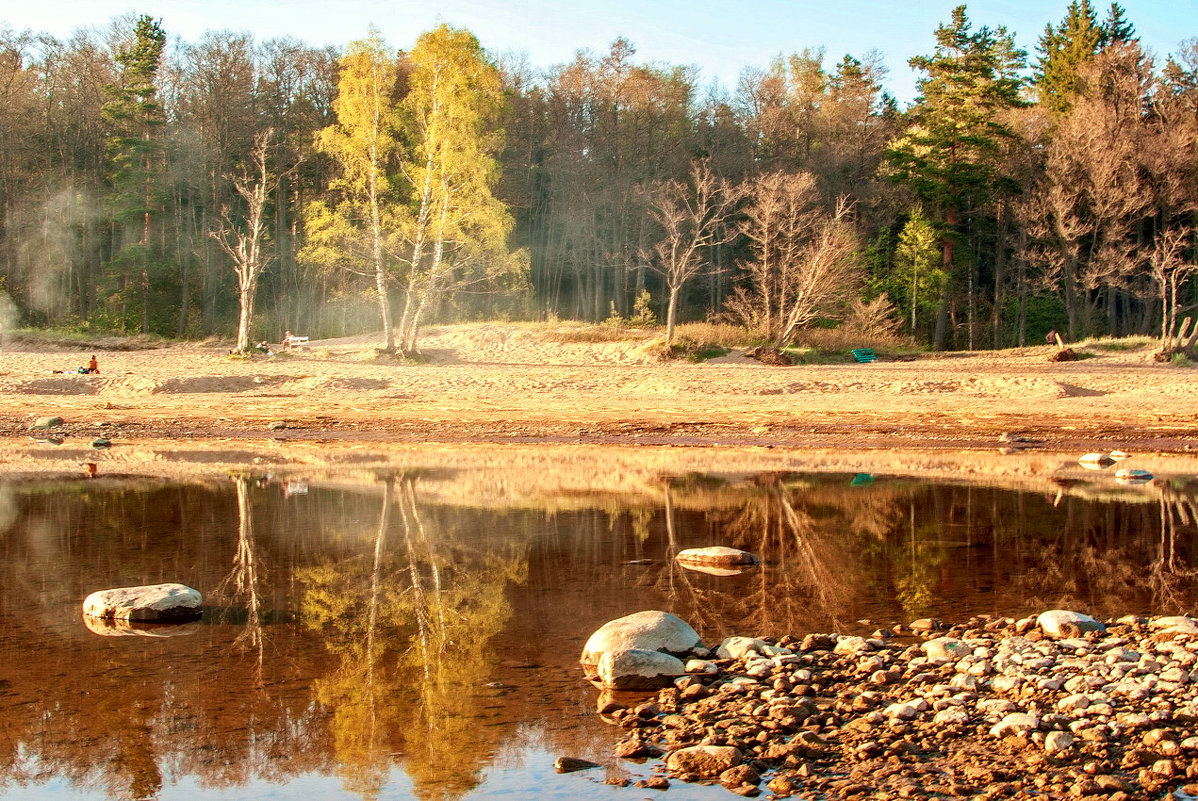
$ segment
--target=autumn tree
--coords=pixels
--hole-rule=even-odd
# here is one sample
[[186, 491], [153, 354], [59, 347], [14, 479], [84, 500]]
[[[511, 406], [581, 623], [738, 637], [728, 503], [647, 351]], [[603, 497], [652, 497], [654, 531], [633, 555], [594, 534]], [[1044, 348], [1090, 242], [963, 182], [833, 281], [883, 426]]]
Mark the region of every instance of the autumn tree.
[[650, 215], [660, 228], [660, 235], [655, 244], [641, 253], [646, 264], [663, 277], [668, 293], [666, 324], [666, 347], [673, 345], [677, 319], [677, 307], [682, 290], [688, 281], [710, 268], [710, 250], [729, 241], [735, 236], [735, 229], [728, 221], [743, 193], [741, 189], [714, 175], [706, 161], [693, 163], [688, 181], [669, 180], [649, 188]]
[[269, 129], [256, 135], [253, 148], [250, 154], [250, 165], [231, 179], [237, 193], [244, 203], [243, 222], [235, 221], [233, 213], [228, 206], [222, 209], [222, 222], [212, 235], [233, 262], [233, 268], [238, 280], [239, 316], [236, 350], [242, 353], [248, 352], [257, 288], [260, 277], [267, 264], [268, 222], [266, 215], [267, 204], [278, 178], [268, 168], [269, 150], [274, 133]]
[[486, 57], [476, 37], [467, 31], [442, 25], [422, 35], [407, 57], [410, 72], [403, 107], [407, 145], [402, 161], [403, 175], [411, 186], [413, 201], [402, 225], [407, 242], [406, 261], [407, 278], [400, 327], [400, 348], [405, 352], [415, 352], [419, 329], [428, 311], [454, 289], [466, 284], [503, 283], [524, 280], [522, 260], [507, 253], [507, 238], [513, 223], [506, 207], [492, 192], [500, 174], [495, 157], [503, 142], [497, 125], [502, 93], [498, 71]]
[[373, 278], [373, 291], [378, 303], [386, 353], [394, 351], [395, 343], [389, 292], [396, 264], [394, 255], [399, 226], [400, 200], [395, 187], [398, 152], [399, 117], [395, 99], [398, 74], [396, 58], [390, 56], [376, 31], [369, 38], [351, 43], [342, 59], [337, 98], [333, 105], [337, 121], [319, 132], [316, 143], [320, 151], [335, 161], [341, 173], [330, 185], [335, 200], [314, 202], [305, 211], [305, 229], [309, 238], [303, 255], [309, 260], [331, 270], [339, 269]]

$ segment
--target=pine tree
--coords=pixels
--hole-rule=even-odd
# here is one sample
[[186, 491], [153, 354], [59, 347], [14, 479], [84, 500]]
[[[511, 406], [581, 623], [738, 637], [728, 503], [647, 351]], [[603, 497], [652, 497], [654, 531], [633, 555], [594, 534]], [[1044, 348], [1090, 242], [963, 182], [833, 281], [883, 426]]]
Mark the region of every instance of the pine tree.
[[[1016, 74], [1024, 56], [1005, 29], [983, 27], [974, 32], [962, 6], [956, 7], [949, 23], [936, 28], [937, 47], [933, 55], [913, 57], [908, 63], [926, 73], [919, 83], [921, 94], [910, 114], [910, 125], [904, 134], [891, 142], [886, 152], [892, 179], [909, 186], [940, 222], [942, 269], [951, 276], [955, 271], [957, 239], [968, 214], [975, 213], [1016, 189], [1000, 169], [1004, 146], [1016, 136], [1003, 119], [1002, 112], [1023, 105], [1019, 95], [1021, 84]], [[943, 305], [933, 345], [943, 348], [946, 338], [947, 308]]]
[[109, 99], [100, 112], [113, 129], [106, 148], [109, 171], [108, 208], [119, 228], [118, 241], [113, 245], [114, 259], [110, 264], [118, 271], [119, 285], [114, 291], [112, 299], [121, 305], [121, 318], [117, 323], [124, 327], [133, 321], [127, 316], [130, 301], [140, 294], [143, 332], [151, 329], [152, 270], [155, 258], [152, 230], [155, 216], [161, 204], [159, 183], [163, 150], [159, 132], [166, 119], [157, 97], [157, 78], [166, 36], [157, 20], [144, 15], [137, 19], [133, 42], [115, 57], [121, 71], [119, 83], [106, 86], [105, 92]]

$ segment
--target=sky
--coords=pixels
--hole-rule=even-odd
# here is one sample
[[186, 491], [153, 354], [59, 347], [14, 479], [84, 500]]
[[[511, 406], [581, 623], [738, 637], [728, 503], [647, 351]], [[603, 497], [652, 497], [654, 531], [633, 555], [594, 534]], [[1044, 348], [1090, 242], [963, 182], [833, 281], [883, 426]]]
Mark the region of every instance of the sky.
[[[935, 26], [947, 20], [959, 0], [733, 0], [447, 0], [41, 0], [0, 0], [0, 27], [45, 32], [64, 39], [79, 27], [102, 27], [119, 14], [146, 13], [160, 19], [168, 35], [192, 42], [205, 30], [251, 31], [258, 40], [290, 35], [312, 45], [342, 45], [366, 35], [372, 24], [395, 49], [410, 48], [419, 34], [442, 22], [471, 30], [491, 54], [525, 54], [531, 67], [546, 67], [569, 61], [580, 48], [602, 54], [618, 35], [631, 40], [641, 62], [699, 66], [703, 84], [716, 79], [732, 90], [743, 67], [766, 67], [775, 56], [823, 46], [829, 68], [847, 53], [859, 58], [878, 50], [889, 71], [885, 85], [904, 107], [916, 97], [916, 74], [905, 63], [910, 56], [933, 52]], [[1198, 37], [1198, 0], [1123, 0], [1127, 18], [1134, 24], [1144, 46], [1160, 58], [1177, 51], [1181, 41]], [[977, 0], [965, 4], [973, 26], [1007, 27], [1033, 59], [1037, 40], [1047, 24], [1062, 19], [1068, 0]], [[1107, 0], [1094, 0], [1104, 17]]]

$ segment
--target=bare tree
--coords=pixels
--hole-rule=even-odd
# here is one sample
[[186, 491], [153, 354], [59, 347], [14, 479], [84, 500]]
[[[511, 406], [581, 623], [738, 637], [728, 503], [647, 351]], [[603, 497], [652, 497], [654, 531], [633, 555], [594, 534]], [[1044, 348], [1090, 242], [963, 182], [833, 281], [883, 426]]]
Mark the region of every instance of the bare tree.
[[268, 170], [268, 149], [274, 133], [270, 128], [256, 135], [250, 154], [250, 167], [243, 169], [240, 175], [232, 178], [234, 188], [245, 202], [244, 225], [236, 224], [227, 205], [222, 210], [222, 218], [219, 228], [211, 234], [233, 261], [233, 267], [238, 279], [240, 309], [236, 350], [243, 353], [248, 350], [257, 283], [268, 261], [265, 249], [266, 229], [265, 209], [267, 200], [279, 178]]
[[808, 173], [775, 173], [758, 176], [746, 190], [753, 199], [739, 228], [751, 244], [752, 259], [743, 265], [750, 284], [737, 290], [727, 304], [731, 314], [744, 324], [762, 329], [777, 349], [791, 343], [797, 331], [820, 317], [835, 317], [859, 287], [860, 274], [853, 256], [858, 246], [847, 221], [851, 206], [846, 198], [839, 199], [836, 211], [831, 215], [822, 207], [814, 176]]
[[1183, 313], [1191, 307], [1180, 307], [1179, 295], [1182, 287], [1190, 276], [1198, 271], [1198, 264], [1185, 258], [1191, 242], [1192, 230], [1182, 227], [1176, 227], [1166, 230], [1158, 236], [1150, 262], [1151, 275], [1162, 309], [1161, 333], [1162, 349], [1167, 352], [1172, 337], [1176, 334], [1183, 339], [1186, 335], [1185, 327], [1179, 335], [1177, 329], [1179, 311]]
[[641, 253], [649, 268], [663, 276], [669, 295], [668, 303], [666, 343], [667, 347], [673, 344], [677, 319], [677, 305], [682, 289], [689, 280], [709, 269], [709, 250], [729, 241], [736, 235], [736, 229], [726, 224], [743, 194], [743, 190], [716, 176], [706, 161], [692, 163], [688, 182], [672, 180], [657, 184], [649, 190], [650, 215], [661, 229], [661, 237], [653, 247]]

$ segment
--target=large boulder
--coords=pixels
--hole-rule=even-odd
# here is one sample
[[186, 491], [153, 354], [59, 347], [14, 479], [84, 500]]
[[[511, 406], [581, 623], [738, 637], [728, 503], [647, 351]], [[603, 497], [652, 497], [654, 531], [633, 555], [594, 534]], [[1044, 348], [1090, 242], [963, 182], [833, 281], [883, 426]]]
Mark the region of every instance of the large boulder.
[[202, 595], [197, 591], [179, 583], [165, 583], [154, 585], [109, 589], [92, 593], [83, 601], [83, 614], [90, 617], [147, 622], [177, 622], [198, 619], [202, 614]]
[[724, 772], [742, 763], [743, 756], [740, 750], [731, 746], [704, 746], [700, 745], [678, 749], [669, 753], [666, 759], [667, 768], [677, 774], [689, 774], [705, 779], [716, 779]]
[[592, 675], [596, 670], [603, 653], [634, 650], [660, 651], [672, 654], [684, 654], [700, 644], [700, 637], [691, 626], [673, 614], [659, 611], [641, 611], [606, 623], [593, 633], [585, 644], [580, 660], [585, 670]]
[[686, 674], [686, 665], [675, 656], [659, 651], [632, 649], [603, 652], [597, 666], [598, 680], [604, 688], [615, 690], [653, 690], [671, 686], [676, 678]]

